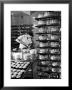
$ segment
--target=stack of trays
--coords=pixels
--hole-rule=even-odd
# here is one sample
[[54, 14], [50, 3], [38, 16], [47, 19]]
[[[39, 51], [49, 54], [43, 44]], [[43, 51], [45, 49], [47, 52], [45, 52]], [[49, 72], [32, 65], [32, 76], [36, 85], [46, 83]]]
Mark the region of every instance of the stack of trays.
[[61, 62], [61, 30], [60, 32], [61, 24], [61, 12], [57, 11], [59, 12], [56, 11], [52, 12], [54, 11], [50, 11], [48, 12], [44, 11], [43, 13], [38, 15], [39, 16], [34, 19], [37, 21], [38, 21], [38, 25], [35, 26], [38, 28], [38, 32], [37, 33], [39, 36], [37, 41], [39, 41], [38, 49], [39, 47], [38, 54], [38, 64], [37, 73], [38, 77], [43, 78], [50, 78], [48, 79], [52, 78], [51, 79], [55, 78], [56, 79], [60, 79], [60, 75], [61, 71], [60, 72], [61, 68], [60, 64]]
[[26, 70], [20, 70], [12, 68], [11, 69], [11, 78], [17, 78], [17, 79], [21, 77], [22, 73], [26, 72], [24, 71]]
[[27, 66], [31, 63], [27, 62], [22, 62], [18, 61], [20, 62], [11, 61], [11, 78], [21, 78], [22, 73], [26, 72], [26, 70]]

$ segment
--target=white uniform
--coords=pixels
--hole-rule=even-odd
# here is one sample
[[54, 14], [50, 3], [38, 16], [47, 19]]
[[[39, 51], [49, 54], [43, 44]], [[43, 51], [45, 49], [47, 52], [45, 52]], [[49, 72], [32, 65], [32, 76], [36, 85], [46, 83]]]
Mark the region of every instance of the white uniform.
[[[27, 60], [29, 56], [30, 57], [30, 52], [29, 49], [25, 49], [27, 45], [27, 46], [32, 43], [31, 36], [29, 34], [22, 35], [17, 38], [16, 41], [20, 43], [19, 48], [21, 49], [22, 52], [22, 57], [24, 60]], [[24, 43], [23, 45], [22, 43]], [[21, 42], [23, 42], [21, 43]], [[19, 41], [20, 41], [20, 42]], [[24, 45], [25, 44], [25, 45]]]

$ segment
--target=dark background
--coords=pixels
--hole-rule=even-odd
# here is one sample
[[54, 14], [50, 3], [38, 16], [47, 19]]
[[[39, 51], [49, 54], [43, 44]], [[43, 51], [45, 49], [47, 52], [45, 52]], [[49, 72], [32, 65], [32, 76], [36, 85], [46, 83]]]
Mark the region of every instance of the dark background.
[[[72, 0], [0, 0], [0, 88], [3, 90], [17, 90], [15, 89], [20, 90], [20, 89], [23, 90], [25, 89], [26, 90], [30, 89], [29, 90], [39, 89], [37, 90], [41, 89], [39, 90], [46, 89], [48, 88], [34, 88], [36, 87], [32, 88], [27, 88], [29, 87], [25, 88], [14, 88], [16, 87], [12, 88], [14, 87], [8, 88], [10, 87], [6, 88], [2, 88], [4, 87], [3, 84], [3, 73], [4, 75], [3, 70], [3, 62], [4, 54], [3, 49], [4, 51], [3, 44], [4, 46], [3, 34], [4, 30], [3, 32], [3, 3], [59, 3], [57, 4], [62, 3], [69, 3], [70, 7], [69, 5], [69, 62], [71, 64], [71, 62], [72, 60], [71, 61], [70, 59], [72, 59], [71, 54], [70, 52], [72, 49], [71, 45], [72, 47]], [[69, 79], [70, 77], [69, 81], [69, 85], [71, 86], [72, 78], [71, 80], [72, 74], [70, 72], [69, 70], [69, 73]], [[70, 70], [72, 67], [71, 68], [70, 65], [69, 65], [70, 69], [69, 67], [69, 69]]]

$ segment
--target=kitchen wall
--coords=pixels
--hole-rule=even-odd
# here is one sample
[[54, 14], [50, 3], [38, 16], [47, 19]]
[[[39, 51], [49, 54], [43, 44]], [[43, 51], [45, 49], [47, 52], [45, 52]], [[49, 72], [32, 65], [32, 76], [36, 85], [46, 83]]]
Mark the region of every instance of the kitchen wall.
[[21, 11], [12, 11], [11, 14], [11, 25], [19, 25], [26, 24], [31, 25], [32, 23], [32, 18], [28, 13]]

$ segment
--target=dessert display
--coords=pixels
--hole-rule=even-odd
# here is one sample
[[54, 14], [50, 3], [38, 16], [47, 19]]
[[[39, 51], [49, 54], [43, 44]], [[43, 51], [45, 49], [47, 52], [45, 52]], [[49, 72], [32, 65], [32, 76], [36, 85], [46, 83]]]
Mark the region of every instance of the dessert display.
[[39, 47], [48, 47], [48, 43], [46, 43], [40, 42]]
[[42, 12], [41, 14], [38, 15], [38, 18], [42, 18], [43, 16]]
[[39, 40], [46, 40], [47, 38], [47, 36], [45, 35], [40, 35], [39, 38]]
[[60, 72], [60, 68], [52, 68], [52, 72]]
[[46, 23], [44, 21], [40, 21], [39, 20], [38, 25], [44, 25]]
[[60, 60], [61, 59], [60, 55], [51, 55], [50, 58], [52, 60]]
[[50, 45], [52, 47], [60, 47], [60, 46], [59, 42], [51, 42]]
[[39, 59], [41, 60], [48, 59], [48, 55], [44, 55], [43, 57], [43, 55], [39, 55]]
[[60, 54], [60, 50], [58, 49], [49, 49], [49, 53], [54, 54]]
[[37, 31], [39, 31], [39, 33], [45, 33], [46, 31], [46, 29], [45, 28], [41, 28]]
[[50, 16], [50, 13], [48, 12], [44, 12], [44, 17], [46, 17]]
[[60, 30], [61, 29], [57, 26], [58, 27], [51, 27], [51, 32], [59, 32]]
[[47, 34], [47, 40], [51, 40], [51, 34]]
[[52, 66], [60, 66], [60, 62], [52, 62]]
[[51, 73], [50, 76], [51, 79], [56, 79], [60, 78], [60, 73]]
[[[36, 21], [38, 21], [38, 27], [37, 27], [39, 30], [39, 34], [38, 34], [39, 36], [38, 41], [39, 39], [39, 44], [38, 48], [39, 48], [38, 54], [39, 52], [38, 59], [40, 59], [40, 61], [38, 63], [38, 72], [37, 70], [38, 74], [38, 78], [46, 78], [53, 79], [57, 79], [61, 78], [60, 75], [61, 71], [60, 70], [60, 65], [61, 67], [60, 63], [61, 59], [61, 55], [60, 55], [61, 53], [60, 48], [61, 50], [61, 45], [60, 40], [61, 42], [60, 29], [60, 18], [59, 20], [60, 16], [60, 12], [55, 12], [57, 11], [53, 12], [51, 11], [47, 12], [49, 11], [44, 11], [44, 13], [40, 16], [39, 17], [41, 18], [36, 18]], [[39, 26], [40, 25], [42, 26]]]
[[47, 53], [48, 51], [48, 49], [39, 49], [39, 53]]
[[60, 40], [60, 36], [56, 35], [51, 35], [51, 40]]

